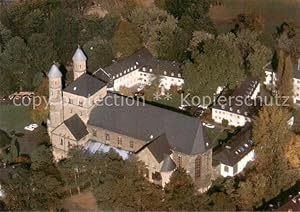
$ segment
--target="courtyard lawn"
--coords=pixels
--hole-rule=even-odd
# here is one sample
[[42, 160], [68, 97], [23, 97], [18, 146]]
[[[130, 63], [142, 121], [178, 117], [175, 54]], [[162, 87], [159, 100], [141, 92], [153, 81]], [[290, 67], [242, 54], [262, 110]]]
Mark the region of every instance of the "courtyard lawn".
[[219, 32], [227, 32], [233, 28], [232, 19], [236, 17], [238, 14], [245, 13], [254, 13], [263, 16], [265, 29], [261, 36], [262, 41], [269, 46], [273, 46], [274, 44], [273, 34], [276, 32], [276, 26], [280, 25], [283, 21], [290, 22], [299, 27], [300, 25], [300, 12], [300, 4], [299, 0], [219, 0], [223, 4], [220, 6], [216, 6], [211, 9], [210, 14]]
[[24, 127], [32, 122], [31, 117], [31, 108], [29, 107], [20, 106], [8, 105], [0, 105], [0, 129], [6, 129], [18, 131], [24, 131]]
[[212, 143], [213, 148], [217, 147], [218, 145], [219, 147], [219, 141], [222, 140], [226, 139], [227, 135], [227, 134], [223, 129], [217, 128], [209, 128], [205, 127], [207, 134], [209, 138]]

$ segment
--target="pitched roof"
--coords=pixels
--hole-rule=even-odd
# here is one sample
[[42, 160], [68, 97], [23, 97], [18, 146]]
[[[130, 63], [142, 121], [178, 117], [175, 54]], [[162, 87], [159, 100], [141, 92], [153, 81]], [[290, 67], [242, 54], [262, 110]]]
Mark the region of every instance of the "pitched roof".
[[222, 105], [216, 104], [218, 105], [213, 106], [213, 108], [223, 110], [234, 113], [243, 115], [248, 117], [255, 113], [255, 102], [254, 100], [250, 98], [254, 93], [255, 90], [260, 84], [258, 79], [254, 77], [248, 77], [248, 78], [241, 82], [240, 86], [236, 89], [234, 91], [229, 97], [230, 97], [226, 103], [222, 103]]
[[[146, 48], [142, 48], [130, 56], [126, 58], [119, 61], [115, 61], [112, 65], [103, 68], [104, 71], [110, 75], [110, 77], [114, 77], [117, 78], [127, 74], [139, 68], [145, 67], [147, 69], [142, 69], [139, 71], [147, 71], [152, 68], [153, 74], [170, 76], [179, 77], [178, 74], [180, 74], [180, 79], [181, 77], [181, 64], [178, 63], [174, 61], [162, 60], [156, 58], [152, 56], [152, 55]], [[100, 74], [102, 73], [100, 73], [94, 72], [96, 76]], [[135, 67], [133, 66], [137, 67], [132, 70], [131, 71], [131, 67]]]
[[87, 60], [87, 58], [84, 53], [83, 50], [79, 47], [78, 47], [75, 52], [72, 58], [73, 61], [83, 61]]
[[165, 155], [164, 160], [164, 161], [160, 170], [162, 172], [168, 172], [173, 171], [176, 167], [176, 165], [174, 161], [173, 161], [169, 155]]
[[159, 136], [151, 141], [141, 149], [148, 148], [149, 150], [155, 158], [159, 163], [163, 160], [165, 155], [169, 155], [172, 153], [170, 149], [170, 146], [167, 139], [165, 134], [163, 134]]
[[62, 74], [59, 69], [54, 63], [51, 67], [51, 68], [48, 74], [48, 78], [61, 78], [62, 76]]
[[165, 133], [170, 145], [172, 149], [187, 154], [195, 154], [202, 153], [211, 148], [209, 140], [201, 121], [197, 118], [189, 116], [145, 103], [137, 101], [132, 98], [120, 96], [109, 92], [108, 95], [103, 99], [104, 104], [95, 108], [91, 111], [90, 118], [88, 122], [89, 125], [103, 128], [138, 139], [145, 141], [149, 141]]
[[66, 92], [71, 93], [79, 96], [88, 97], [94, 94], [102, 88], [106, 86], [106, 82], [104, 82], [91, 76], [87, 74], [84, 74], [74, 81], [63, 90]]
[[64, 121], [64, 123], [69, 130], [75, 138], [77, 141], [81, 139], [88, 134], [88, 132], [85, 124], [84, 123], [76, 113], [75, 115], [74, 115], [68, 119]]
[[239, 161], [251, 151], [253, 150], [253, 142], [251, 139], [251, 132], [250, 127], [246, 126], [245, 129], [232, 139], [232, 141], [225, 146], [216, 151], [213, 155], [213, 160], [226, 165], [232, 166], [236, 165]]

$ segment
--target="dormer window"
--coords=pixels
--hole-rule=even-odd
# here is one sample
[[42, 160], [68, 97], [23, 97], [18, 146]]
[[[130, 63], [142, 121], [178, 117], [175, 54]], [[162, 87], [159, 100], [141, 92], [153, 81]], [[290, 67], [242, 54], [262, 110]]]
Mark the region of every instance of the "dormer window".
[[130, 70], [133, 70], [133, 67], [131, 67]]
[[182, 74], [178, 73], [178, 77], [181, 77], [181, 75]]
[[116, 76], [117, 77], [119, 77], [118, 73]]
[[120, 76], [122, 76], [122, 73], [120, 73]]
[[135, 64], [134, 69], [136, 69], [136, 65]]
[[230, 107], [230, 111], [232, 111], [232, 107]]
[[168, 72], [164, 71], [164, 75], [168, 74], [166, 73]]
[[124, 70], [124, 74], [126, 74], [126, 70]]
[[172, 71], [171, 76], [174, 76], [174, 73]]
[[153, 71], [151, 67], [149, 70], [151, 73]]

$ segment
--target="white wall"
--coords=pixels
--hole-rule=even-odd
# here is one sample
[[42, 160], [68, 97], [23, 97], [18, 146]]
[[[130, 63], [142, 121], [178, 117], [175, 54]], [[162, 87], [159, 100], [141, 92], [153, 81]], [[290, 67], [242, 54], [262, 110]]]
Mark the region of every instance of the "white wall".
[[[230, 176], [232, 177], [243, 171], [243, 169], [248, 165], [246, 164], [250, 161], [253, 161], [255, 158], [255, 154], [254, 150], [252, 150], [240, 160], [237, 164], [237, 170], [234, 174], [234, 166], [229, 166], [221, 163], [220, 168], [220, 172], [221, 176], [225, 177]], [[228, 172], [225, 171], [225, 167], [228, 167]]]
[[227, 120], [228, 121], [228, 125], [237, 127], [240, 126], [244, 126], [246, 123], [251, 121], [249, 118], [244, 116], [245, 115], [233, 113], [228, 111], [213, 108], [212, 111], [212, 119], [217, 123], [222, 124], [223, 119]]

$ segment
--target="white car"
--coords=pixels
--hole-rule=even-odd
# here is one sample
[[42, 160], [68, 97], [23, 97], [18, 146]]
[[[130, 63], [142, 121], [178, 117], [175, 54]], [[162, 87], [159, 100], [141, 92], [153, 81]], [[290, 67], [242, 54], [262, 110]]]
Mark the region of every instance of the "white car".
[[38, 128], [38, 124], [34, 123], [32, 124], [31, 124], [28, 126], [35, 129]]
[[207, 127], [212, 129], [216, 127], [212, 124], [208, 123], [203, 123], [203, 125]]
[[30, 131], [32, 131], [36, 128], [34, 128], [29, 125], [30, 126], [25, 126], [24, 129]]

